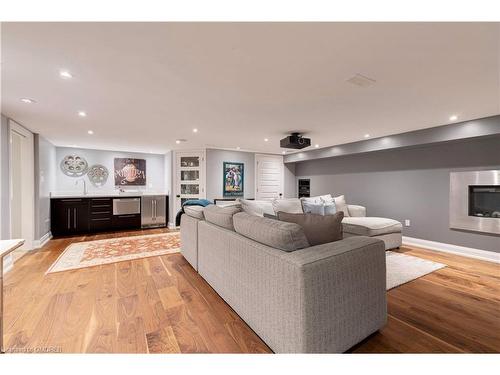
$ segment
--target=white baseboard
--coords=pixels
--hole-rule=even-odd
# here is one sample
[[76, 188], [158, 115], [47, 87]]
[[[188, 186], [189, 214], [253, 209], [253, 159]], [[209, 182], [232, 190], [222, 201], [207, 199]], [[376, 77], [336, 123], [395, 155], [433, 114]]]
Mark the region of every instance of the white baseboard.
[[403, 236], [402, 239], [403, 245], [415, 246], [437, 251], [454, 254], [477, 259], [496, 263], [500, 263], [500, 253], [499, 253], [461, 246], [438, 242], [415, 238]]
[[36, 249], [38, 249], [44, 246], [52, 237], [52, 235], [50, 231], [47, 233], [38, 240], [33, 241], [33, 250]]
[[176, 229], [175, 223], [171, 222], [168, 223], [168, 228], [171, 229]]

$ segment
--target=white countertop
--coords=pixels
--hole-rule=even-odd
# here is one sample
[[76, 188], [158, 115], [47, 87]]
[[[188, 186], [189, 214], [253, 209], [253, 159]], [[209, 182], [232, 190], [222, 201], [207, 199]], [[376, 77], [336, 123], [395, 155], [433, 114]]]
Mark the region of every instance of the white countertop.
[[2, 257], [7, 254], [11, 252], [24, 244], [25, 241], [22, 239], [14, 239], [12, 240], [0, 240], [0, 257]]
[[51, 198], [97, 198], [101, 197], [106, 198], [130, 197], [151, 196], [159, 196], [157, 195], [165, 196], [169, 194], [163, 192], [125, 192], [121, 193], [117, 192], [116, 193], [112, 192], [106, 193], [107, 192], [100, 193], [94, 192], [85, 194], [79, 193], [51, 193]]

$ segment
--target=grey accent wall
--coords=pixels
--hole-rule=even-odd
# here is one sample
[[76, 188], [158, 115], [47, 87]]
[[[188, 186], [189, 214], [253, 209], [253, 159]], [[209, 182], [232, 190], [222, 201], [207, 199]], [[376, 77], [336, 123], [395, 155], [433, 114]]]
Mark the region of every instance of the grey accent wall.
[[163, 193], [167, 193], [166, 178], [165, 159], [164, 155], [158, 154], [149, 154], [100, 150], [84, 149], [61, 147], [56, 147], [56, 191], [63, 193], [83, 192], [82, 184], [76, 185], [78, 178], [68, 177], [60, 169], [59, 164], [64, 157], [69, 154], [77, 154], [82, 156], [86, 159], [90, 166], [94, 164], [100, 164], [108, 168], [110, 174], [106, 184], [104, 186], [97, 188], [91, 185], [87, 177], [85, 178], [89, 192], [109, 193], [115, 191], [114, 178], [114, 158], [138, 158], [146, 160], [146, 186], [123, 187], [125, 190], [144, 191]]
[[212, 200], [218, 198], [223, 198], [223, 162], [237, 162], [244, 163], [244, 198], [255, 198], [255, 154], [250, 152], [235, 151], [212, 149], [206, 149], [206, 195], [207, 199]]
[[300, 162], [296, 164], [296, 178], [311, 178], [311, 195], [317, 195], [331, 193], [337, 195], [345, 193], [348, 203], [366, 205], [368, 215], [393, 218], [402, 222], [406, 219], [411, 219], [411, 226], [403, 228], [403, 235], [428, 240], [475, 248], [500, 253], [500, 236], [490, 235], [449, 229], [449, 173], [453, 171], [491, 169], [500, 169], [500, 136], [492, 136], [487, 138], [473, 139], [409, 149], [375, 152], [364, 154]]
[[35, 240], [41, 240], [46, 234], [50, 232], [50, 193], [55, 190], [56, 184], [56, 171], [57, 167], [56, 150], [55, 146], [39, 134], [34, 134], [35, 160]]
[[1, 114], [0, 131], [0, 239], [10, 239], [10, 210], [9, 206], [10, 198], [9, 173], [9, 161], [10, 157], [9, 142], [9, 131], [8, 118]]

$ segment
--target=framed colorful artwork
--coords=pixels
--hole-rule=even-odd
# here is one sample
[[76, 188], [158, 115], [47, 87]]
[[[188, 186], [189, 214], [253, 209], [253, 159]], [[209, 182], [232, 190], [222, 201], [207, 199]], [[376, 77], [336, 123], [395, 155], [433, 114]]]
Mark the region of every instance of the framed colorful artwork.
[[223, 197], [242, 197], [244, 194], [244, 163], [232, 162], [223, 162]]

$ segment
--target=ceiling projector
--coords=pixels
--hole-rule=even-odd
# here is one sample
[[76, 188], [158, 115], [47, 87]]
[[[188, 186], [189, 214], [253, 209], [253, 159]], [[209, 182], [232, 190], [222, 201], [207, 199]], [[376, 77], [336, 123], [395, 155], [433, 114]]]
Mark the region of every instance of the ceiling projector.
[[303, 137], [300, 133], [292, 133], [292, 134], [280, 140], [280, 146], [281, 148], [302, 149], [311, 145], [311, 140], [312, 139]]

